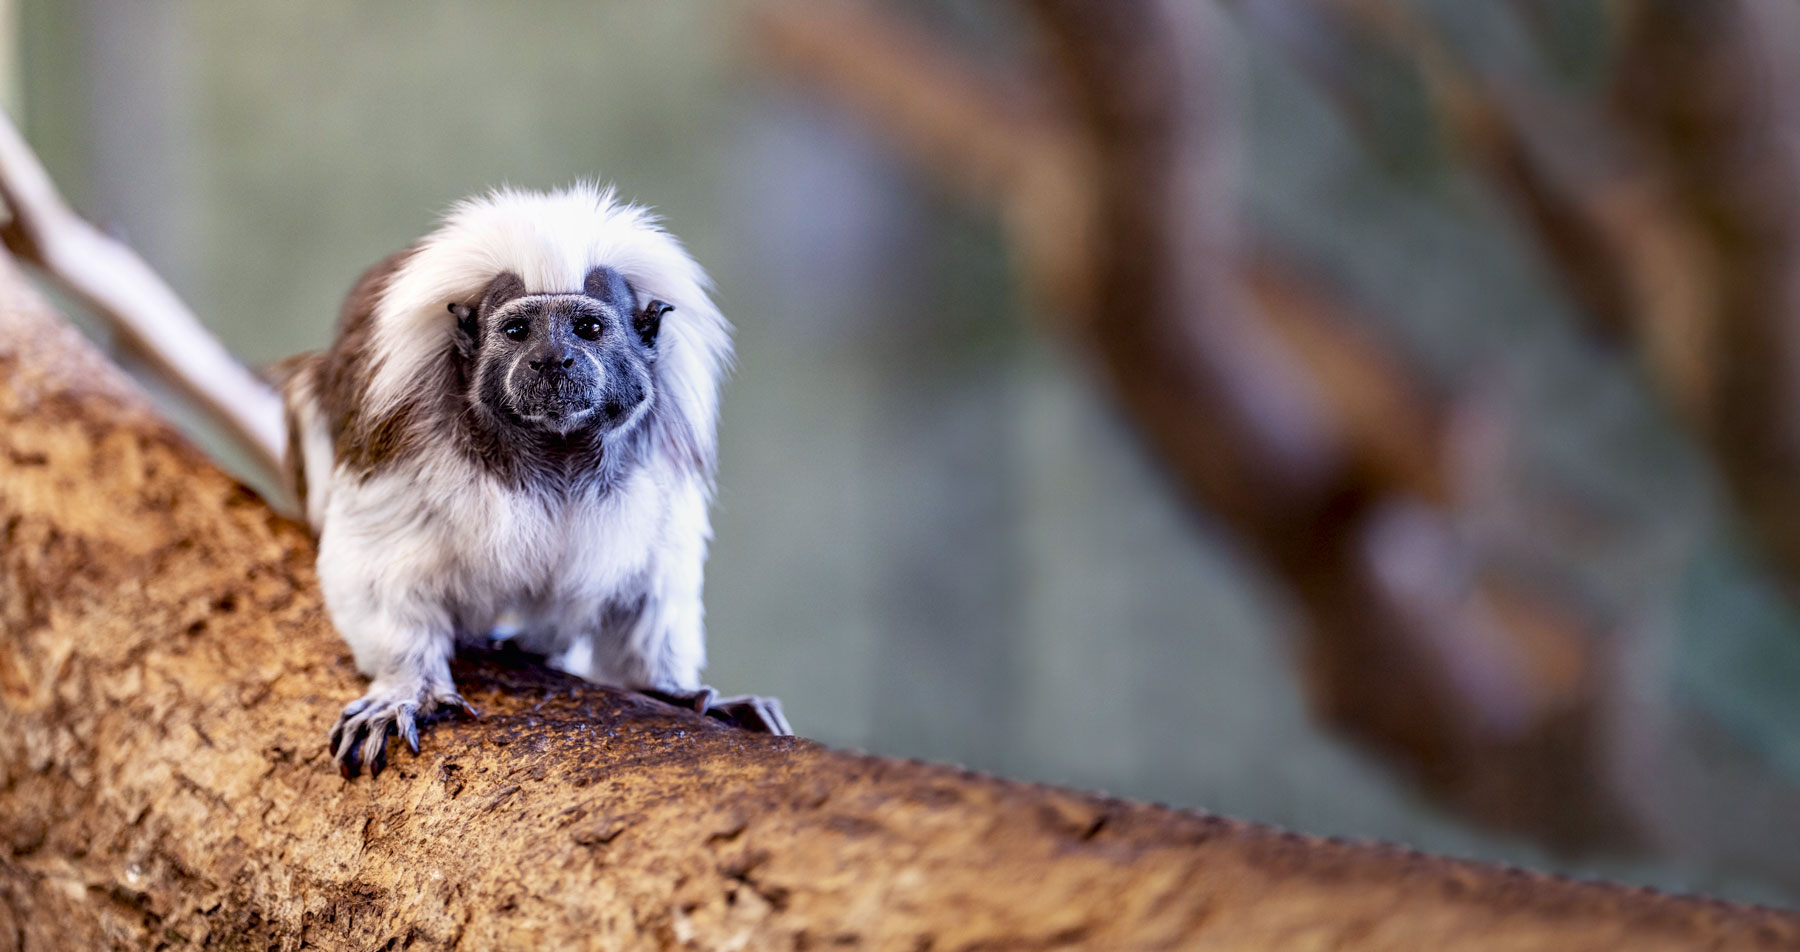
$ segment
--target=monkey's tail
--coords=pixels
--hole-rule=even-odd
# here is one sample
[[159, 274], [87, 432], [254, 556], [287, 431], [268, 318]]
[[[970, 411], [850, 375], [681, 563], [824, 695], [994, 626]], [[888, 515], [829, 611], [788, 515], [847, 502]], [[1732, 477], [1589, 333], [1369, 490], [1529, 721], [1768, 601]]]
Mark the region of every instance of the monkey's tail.
[[0, 229], [0, 238], [14, 255], [33, 264], [103, 319], [120, 339], [242, 449], [270, 486], [284, 486], [282, 459], [286, 443], [284, 412], [280, 395], [231, 354], [147, 264], [125, 245], [95, 228], [68, 208], [43, 166], [7, 116], [0, 114], [0, 198], [12, 216]]

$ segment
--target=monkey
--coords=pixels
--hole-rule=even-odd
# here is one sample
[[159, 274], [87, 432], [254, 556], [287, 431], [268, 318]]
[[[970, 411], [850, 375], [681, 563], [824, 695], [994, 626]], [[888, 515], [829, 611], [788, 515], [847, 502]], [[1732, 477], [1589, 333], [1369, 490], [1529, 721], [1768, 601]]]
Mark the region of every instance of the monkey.
[[709, 297], [707, 275], [650, 211], [591, 181], [545, 192], [501, 188], [456, 204], [433, 232], [367, 270], [350, 290], [329, 347], [282, 361], [260, 378], [234, 358], [141, 258], [73, 213], [14, 125], [0, 114], [0, 198], [9, 214], [7, 244], [88, 305], [154, 374], [177, 391], [243, 453], [275, 504], [296, 502], [317, 541], [316, 567], [327, 612], [370, 687], [344, 708], [327, 736], [331, 754], [346, 778], [384, 769], [388, 739], [397, 735], [417, 754], [421, 721], [443, 711], [475, 714], [453, 684], [448, 663], [459, 648], [503, 642], [589, 680], [658, 697], [751, 730], [792, 734], [778, 700], [753, 696], [722, 698], [699, 680], [705, 657], [701, 586], [710, 530], [719, 385], [733, 358], [729, 324]]
[[646, 208], [618, 200], [613, 189], [585, 183], [557, 191], [497, 190], [456, 205], [435, 231], [364, 272], [346, 299], [331, 346], [287, 362], [282, 371], [288, 482], [318, 540], [317, 571], [327, 609], [370, 687], [345, 707], [327, 736], [332, 755], [347, 778], [383, 769], [390, 735], [419, 752], [418, 723], [433, 712], [474, 712], [453, 685], [448, 664], [458, 647], [504, 640], [590, 681], [650, 694], [757, 730], [792, 733], [777, 700], [757, 697], [720, 698], [698, 678], [705, 659], [701, 593], [715, 465], [718, 388], [732, 357], [729, 324], [709, 298], [706, 274]]
[[0, 199], [10, 214], [7, 243], [93, 309], [153, 372], [182, 394], [242, 450], [265, 483], [283, 484], [317, 539], [316, 568], [327, 611], [370, 687], [343, 708], [328, 735], [329, 751], [347, 779], [384, 769], [388, 739], [397, 736], [418, 754], [420, 721], [442, 711], [475, 714], [453, 684], [448, 663], [459, 647], [505, 642], [591, 681], [644, 693], [755, 731], [792, 734], [778, 699], [751, 696], [722, 698], [699, 680], [705, 657], [701, 586], [710, 533], [719, 386], [732, 358], [731, 327], [709, 297], [707, 275], [650, 211], [591, 181], [547, 192], [501, 188], [454, 205], [436, 230], [367, 270], [350, 290], [329, 347], [280, 362], [261, 380], [233, 357], [140, 258], [72, 212], [17, 129], [0, 114]]

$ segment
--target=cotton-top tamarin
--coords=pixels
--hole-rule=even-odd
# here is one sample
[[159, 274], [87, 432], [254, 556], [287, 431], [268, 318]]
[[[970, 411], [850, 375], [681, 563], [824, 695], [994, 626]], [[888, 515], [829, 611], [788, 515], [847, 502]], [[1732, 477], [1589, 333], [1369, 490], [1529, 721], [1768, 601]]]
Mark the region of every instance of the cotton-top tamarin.
[[499, 191], [457, 205], [439, 229], [366, 272], [348, 296], [332, 346], [286, 364], [287, 465], [293, 487], [319, 540], [317, 566], [327, 607], [371, 687], [344, 709], [329, 737], [334, 755], [346, 775], [382, 769], [388, 735], [395, 733], [417, 750], [417, 719], [437, 708], [468, 709], [451, 680], [449, 662], [458, 644], [506, 637], [557, 667], [597, 682], [658, 694], [760, 730], [789, 732], [777, 702], [759, 698], [718, 699], [699, 681], [705, 654], [701, 595], [720, 378], [732, 357], [728, 323], [708, 298], [704, 272], [645, 209], [617, 201], [610, 190], [583, 185], [556, 192]]

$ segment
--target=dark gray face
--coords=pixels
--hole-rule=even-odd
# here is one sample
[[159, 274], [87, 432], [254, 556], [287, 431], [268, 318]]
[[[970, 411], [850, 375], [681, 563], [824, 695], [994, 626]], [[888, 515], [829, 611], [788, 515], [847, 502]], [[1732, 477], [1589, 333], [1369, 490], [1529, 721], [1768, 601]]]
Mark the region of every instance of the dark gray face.
[[600, 266], [589, 273], [582, 293], [529, 294], [519, 276], [505, 272], [495, 278], [476, 309], [452, 306], [463, 331], [465, 357], [472, 365], [467, 376], [470, 399], [518, 426], [560, 436], [588, 429], [603, 433], [624, 429], [636, 422], [654, 397], [650, 368], [661, 317], [670, 307], [657, 301], [640, 310], [629, 284], [614, 270]]

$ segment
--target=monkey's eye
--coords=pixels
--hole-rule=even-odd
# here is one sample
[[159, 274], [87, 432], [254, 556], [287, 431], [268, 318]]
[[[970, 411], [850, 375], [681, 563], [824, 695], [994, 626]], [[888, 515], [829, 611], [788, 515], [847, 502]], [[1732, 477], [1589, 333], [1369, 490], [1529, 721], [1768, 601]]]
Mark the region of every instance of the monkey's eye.
[[529, 337], [530, 326], [528, 321], [521, 319], [514, 319], [506, 322], [502, 327], [502, 331], [510, 340], [521, 341]]
[[591, 317], [579, 317], [573, 323], [573, 329], [575, 334], [585, 340], [596, 340], [601, 336], [602, 328], [601, 322]]

